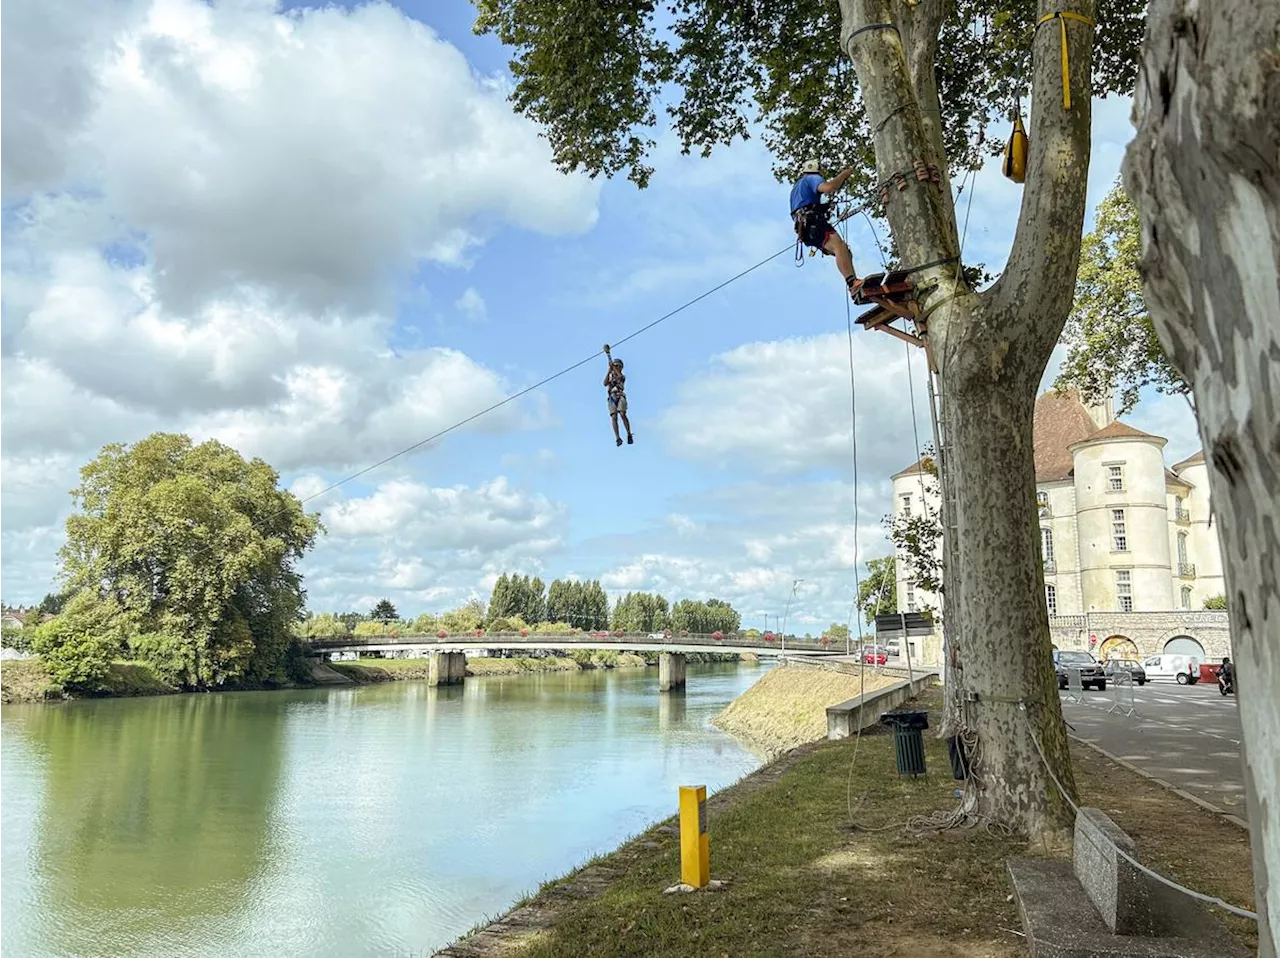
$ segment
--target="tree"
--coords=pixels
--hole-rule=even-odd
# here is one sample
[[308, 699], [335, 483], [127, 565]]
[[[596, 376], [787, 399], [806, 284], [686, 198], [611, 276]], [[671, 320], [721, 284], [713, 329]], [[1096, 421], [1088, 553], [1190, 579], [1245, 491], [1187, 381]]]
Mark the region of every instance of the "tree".
[[847, 624], [832, 622], [830, 626], [826, 629], [825, 634], [834, 641], [845, 641], [849, 639], [850, 635], [850, 629]]
[[610, 628], [627, 632], [652, 632], [663, 631], [669, 627], [669, 606], [667, 598], [659, 594], [629, 592], [615, 604]]
[[1084, 238], [1074, 304], [1061, 338], [1069, 349], [1054, 387], [1059, 389], [1076, 388], [1087, 401], [1097, 403], [1109, 397], [1119, 387], [1118, 414], [1128, 412], [1137, 404], [1141, 388], [1152, 384], [1160, 393], [1189, 395], [1188, 384], [1170, 362], [1157, 337], [1143, 297], [1140, 270], [1140, 234], [1138, 214], [1119, 181], [1098, 206], [1094, 230]]
[[337, 616], [346, 627], [349, 632], [353, 632], [357, 624], [366, 618], [363, 614], [352, 611], [341, 613]]
[[317, 517], [306, 515], [296, 497], [278, 487], [278, 474], [261, 459], [246, 461], [234, 450], [213, 440], [195, 446], [186, 435], [157, 433], [132, 445], [111, 444], [81, 470], [81, 483], [72, 493], [77, 510], [66, 520], [66, 542], [61, 551], [61, 575], [68, 588], [115, 601], [128, 630], [131, 653], [148, 661], [166, 680], [188, 687], [216, 686], [232, 682], [265, 680], [278, 674], [306, 597], [294, 563], [310, 548], [321, 528]]
[[46, 593], [37, 608], [38, 617], [45, 615], [56, 615], [60, 614], [71, 596], [65, 591]]
[[[913, 272], [942, 395], [942, 475], [949, 528], [972, 531], [944, 548], [953, 662], [948, 665], [949, 728], [958, 721], [962, 691], [971, 702], [964, 721], [982, 742], [985, 781], [967, 794], [969, 816], [1035, 835], [1067, 823], [1069, 812], [1047, 772], [1074, 788], [1053, 672], [1033, 497], [1032, 415], [1035, 392], [1070, 309], [1080, 247], [1090, 149], [1090, 94], [1132, 89], [1145, 0], [1114, 0], [1102, 5], [1096, 30], [1094, 0], [1070, 5], [1085, 20], [1053, 18], [1062, 4], [1045, 0], [676, 0], [660, 25], [656, 3], [604, 4], [547, 0], [479, 0], [476, 28], [514, 47], [515, 107], [542, 123], [560, 167], [610, 175], [623, 171], [643, 187], [653, 172], [646, 162], [661, 96], [683, 147], [703, 152], [748, 135], [759, 120], [780, 173], [790, 179], [804, 155], [839, 157], [855, 166], [852, 189], [871, 198], [891, 229], [893, 248]], [[960, 242], [950, 177], [977, 160], [975, 126], [1028, 85], [1031, 93], [1030, 146], [1020, 215], [1010, 257], [998, 282], [979, 293], [959, 266]], [[841, 66], [845, 54], [852, 60], [853, 78]]]
[[1280, 6], [1273, 0], [1221, 0], [1212, 4], [1153, 0], [1144, 48], [1142, 80], [1135, 95], [1136, 137], [1128, 149], [1122, 173], [1142, 220], [1144, 293], [1160, 342], [1193, 389], [1223, 553], [1243, 737], [1242, 754], [1259, 922], [1259, 956], [1274, 958], [1280, 951], [1280, 753], [1274, 745], [1280, 740], [1280, 661], [1280, 526], [1276, 521], [1280, 449], [1280, 228], [1280, 90], [1275, 55], [1280, 46]]
[[871, 560], [867, 563], [868, 575], [860, 581], [856, 607], [863, 613], [865, 622], [869, 624], [874, 622], [877, 615], [894, 613], [897, 609], [896, 581], [897, 577], [895, 557], [891, 556]]
[[126, 641], [131, 633], [130, 618], [125, 609], [113, 596], [100, 597], [88, 589], [75, 593], [67, 602], [61, 614], [36, 628], [31, 647], [41, 658], [51, 678], [68, 690], [86, 692], [99, 689], [112, 661], [123, 653]]
[[713, 598], [704, 602], [686, 599], [676, 603], [671, 612], [670, 620], [672, 629], [678, 631], [687, 631], [694, 634], [710, 634], [716, 632], [737, 632], [741, 624], [741, 616], [728, 602]]
[[373, 621], [386, 625], [398, 620], [398, 613], [393, 603], [388, 598], [382, 598], [373, 607], [370, 612], [368, 618]]
[[[920, 462], [920, 509], [908, 515], [896, 514], [886, 515], [883, 520], [891, 540], [904, 559], [904, 570], [909, 580], [919, 587], [939, 596], [944, 593], [943, 544], [943, 530], [940, 510], [932, 504], [939, 496], [939, 472], [933, 448], [928, 445]], [[893, 604], [887, 611], [897, 611], [896, 593]]]
[[439, 618], [440, 629], [452, 633], [459, 633], [470, 632], [482, 627], [484, 623], [486, 614], [486, 606], [478, 599], [473, 597], [462, 606], [457, 609], [445, 612]]
[[302, 638], [313, 637], [338, 637], [352, 634], [354, 625], [349, 627], [345, 618], [331, 613], [311, 614], [305, 620], [297, 624], [293, 630], [295, 635]]

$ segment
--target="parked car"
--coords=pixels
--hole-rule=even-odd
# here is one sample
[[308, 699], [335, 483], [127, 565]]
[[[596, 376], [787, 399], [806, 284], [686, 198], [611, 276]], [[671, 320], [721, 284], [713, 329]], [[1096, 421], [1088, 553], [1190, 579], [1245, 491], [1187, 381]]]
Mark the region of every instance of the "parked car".
[[1195, 656], [1183, 654], [1162, 654], [1146, 658], [1142, 664], [1149, 680], [1173, 680], [1182, 685], [1194, 684], [1200, 680], [1199, 660]]
[[884, 648], [876, 646], [866, 646], [862, 652], [861, 661], [866, 664], [883, 665], [887, 662], [887, 653]]
[[885, 647], [886, 653], [891, 657], [899, 657], [901, 654], [901, 645], [899, 639], [889, 639]]
[[1147, 675], [1141, 663], [1133, 659], [1110, 659], [1105, 664], [1104, 669], [1106, 676], [1110, 679], [1118, 672], [1128, 672], [1134, 684], [1139, 685], [1145, 685], [1147, 681]]
[[1080, 669], [1081, 685], [1086, 688], [1092, 686], [1101, 691], [1105, 691], [1107, 683], [1105, 670], [1090, 652], [1079, 650], [1053, 650], [1053, 660], [1059, 689], [1066, 689], [1068, 685], [1068, 669]]

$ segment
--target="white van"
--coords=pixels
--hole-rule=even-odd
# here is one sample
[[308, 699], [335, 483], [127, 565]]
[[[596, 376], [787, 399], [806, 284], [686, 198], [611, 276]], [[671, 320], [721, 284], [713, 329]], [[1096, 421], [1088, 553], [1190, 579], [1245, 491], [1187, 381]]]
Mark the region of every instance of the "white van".
[[1143, 661], [1143, 666], [1149, 680], [1156, 681], [1176, 680], [1179, 685], [1195, 684], [1199, 679], [1199, 660], [1194, 656], [1183, 654], [1163, 654], [1150, 657]]

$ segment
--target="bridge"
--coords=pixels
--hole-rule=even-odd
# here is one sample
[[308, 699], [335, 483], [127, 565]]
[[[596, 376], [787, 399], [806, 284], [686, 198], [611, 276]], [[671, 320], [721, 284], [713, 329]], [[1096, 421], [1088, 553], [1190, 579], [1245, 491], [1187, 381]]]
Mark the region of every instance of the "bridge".
[[671, 633], [577, 632], [565, 634], [551, 633], [490, 633], [480, 630], [468, 633], [354, 635], [333, 637], [308, 637], [304, 642], [312, 655], [325, 661], [337, 653], [419, 654], [430, 658], [429, 685], [460, 683], [465, 675], [465, 652], [470, 651], [564, 651], [576, 649], [659, 653], [659, 686], [661, 691], [677, 690], [685, 685], [685, 655], [690, 652], [754, 654], [766, 656], [822, 656], [846, 654], [845, 641], [827, 637], [811, 638], [765, 634], [723, 633], [701, 634]]

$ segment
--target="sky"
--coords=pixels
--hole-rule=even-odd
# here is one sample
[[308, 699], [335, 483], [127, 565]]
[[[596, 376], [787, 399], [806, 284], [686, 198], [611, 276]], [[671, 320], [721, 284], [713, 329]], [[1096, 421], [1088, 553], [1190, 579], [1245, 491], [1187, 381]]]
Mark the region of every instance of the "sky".
[[[3, 274], [0, 592], [7, 603], [36, 601], [51, 588], [78, 470], [108, 442], [133, 442], [159, 429], [219, 440], [271, 463], [299, 497], [312, 494], [596, 352], [792, 243], [786, 196], [758, 139], [692, 158], [660, 132], [651, 187], [559, 173], [537, 126], [511, 109], [507, 50], [470, 30], [475, 9], [465, 0], [284, 8], [267, 0], [22, 0], [3, 6]], [[614, 447], [598, 358], [486, 416], [307, 503], [329, 530], [301, 566], [313, 611], [364, 610], [386, 595], [407, 615], [446, 609], [487, 592], [502, 571], [599, 579], [612, 594], [655, 589], [673, 598], [727, 598], [758, 628], [784, 611], [797, 578], [789, 628], [805, 631], [850, 618], [855, 568], [890, 551], [880, 519], [890, 507], [890, 475], [914, 461], [929, 432], [922, 358], [891, 337], [862, 333], [853, 342], [858, 482], [856, 522], [844, 288], [832, 263], [810, 258], [797, 270], [789, 252], [617, 348], [625, 364], [635, 445]], [[991, 162], [976, 176], [964, 257], [998, 271], [1010, 247], [1021, 191]], [[1089, 212], [1114, 181], [1131, 131], [1128, 100], [1095, 102]], [[1128, 421], [1166, 438], [1169, 463], [1199, 448], [1185, 401], [1149, 394]], [[870, 268], [879, 258], [865, 223], [849, 233], [857, 262]]]

